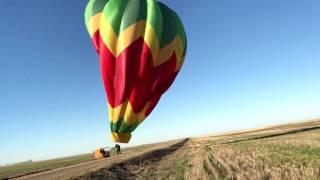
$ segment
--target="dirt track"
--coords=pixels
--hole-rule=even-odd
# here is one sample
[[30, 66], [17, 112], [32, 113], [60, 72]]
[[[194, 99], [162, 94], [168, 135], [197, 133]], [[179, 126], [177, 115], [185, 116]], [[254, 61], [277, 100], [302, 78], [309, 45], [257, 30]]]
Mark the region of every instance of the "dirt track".
[[198, 138], [187, 139], [179, 143], [163, 149], [150, 152], [124, 162], [116, 163], [111, 166], [102, 168], [98, 171], [92, 172], [75, 179], [154, 179], [186, 179], [190, 180], [199, 179], [282, 179], [312, 179], [319, 180], [320, 174], [320, 121], [300, 124], [293, 124], [239, 133], [233, 133], [222, 136], [213, 136]]
[[222, 135], [179, 140], [156, 144], [144, 150], [133, 151], [117, 156], [102, 160], [89, 162], [37, 174], [25, 176], [19, 179], [130, 179], [196, 179], [305, 179], [309, 179], [320, 180], [320, 121], [313, 121], [304, 123], [292, 124], [244, 132], [231, 133]]
[[[145, 179], [143, 178], [150, 179], [156, 179], [161, 171], [162, 177], [169, 177], [170, 171], [166, 171], [175, 163], [175, 160], [182, 158], [182, 156], [186, 154], [186, 146], [190, 144], [190, 139], [184, 139], [184, 140], [161, 149], [150, 151], [140, 156], [136, 156], [135, 158], [131, 158], [129, 161], [117, 163], [114, 163], [113, 166], [105, 167], [98, 171], [92, 172], [80, 177], [74, 179]], [[163, 169], [168, 173], [168, 175], [164, 174]], [[192, 150], [188, 148], [189, 150], [194, 151]]]
[[47, 180], [66, 179], [70, 179], [83, 176], [99, 170], [103, 168], [109, 168], [113, 166], [113, 164], [123, 163], [129, 160], [143, 156], [146, 154], [154, 152], [158, 152], [164, 149], [172, 146], [178, 144], [184, 140], [174, 140], [176, 141], [172, 141], [159, 144], [153, 146], [144, 150], [138, 151], [132, 151], [116, 156], [100, 160], [91, 161], [79, 164], [66, 167], [43, 172], [20, 177], [15, 179], [22, 179], [26, 180], [28, 179], [37, 180], [41, 180], [45, 179]]

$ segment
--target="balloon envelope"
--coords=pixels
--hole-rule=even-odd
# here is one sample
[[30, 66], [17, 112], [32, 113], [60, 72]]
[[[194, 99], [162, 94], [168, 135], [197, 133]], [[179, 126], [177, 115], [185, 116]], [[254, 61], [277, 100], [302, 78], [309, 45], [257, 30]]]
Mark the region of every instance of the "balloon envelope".
[[86, 26], [99, 57], [101, 73], [107, 95], [109, 110], [110, 127], [113, 141], [125, 143], [129, 142], [132, 133], [145, 119], [155, 107], [163, 93], [170, 87], [178, 73], [183, 63], [185, 57], [187, 44], [186, 34], [180, 19], [175, 12], [163, 4], [154, 0], [90, 0], [86, 8], [85, 15], [85, 20]]

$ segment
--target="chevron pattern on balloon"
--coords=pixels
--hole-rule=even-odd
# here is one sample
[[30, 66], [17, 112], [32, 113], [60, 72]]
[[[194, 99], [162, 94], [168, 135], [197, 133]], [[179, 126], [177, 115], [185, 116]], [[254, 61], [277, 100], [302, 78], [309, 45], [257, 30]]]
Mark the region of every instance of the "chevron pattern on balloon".
[[95, 48], [99, 56], [101, 73], [107, 95], [109, 111], [110, 127], [115, 141], [121, 141], [121, 134], [127, 137], [147, 117], [154, 108], [160, 99], [163, 93], [171, 86], [183, 63], [185, 57], [187, 44], [186, 35], [182, 24], [178, 16], [170, 9], [161, 3], [154, 0], [90, 0], [87, 6], [85, 16], [85, 22]]

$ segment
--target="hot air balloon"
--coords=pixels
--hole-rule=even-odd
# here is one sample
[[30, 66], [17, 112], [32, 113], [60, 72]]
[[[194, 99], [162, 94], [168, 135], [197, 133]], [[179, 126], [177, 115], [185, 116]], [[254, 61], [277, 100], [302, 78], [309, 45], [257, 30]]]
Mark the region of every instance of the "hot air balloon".
[[112, 138], [114, 142], [128, 143], [131, 137], [131, 133], [141, 124], [154, 108], [165, 91], [170, 87], [180, 70], [185, 58], [187, 43], [186, 34], [184, 28], [180, 19], [175, 12], [165, 5], [154, 0], [90, 0], [86, 8], [85, 15], [85, 23], [99, 58], [101, 73], [108, 101], [109, 115]]

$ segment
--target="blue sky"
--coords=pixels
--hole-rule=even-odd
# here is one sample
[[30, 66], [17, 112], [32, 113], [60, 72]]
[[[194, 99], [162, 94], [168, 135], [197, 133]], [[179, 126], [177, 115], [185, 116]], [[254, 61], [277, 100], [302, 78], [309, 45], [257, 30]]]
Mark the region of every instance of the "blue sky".
[[[246, 0], [239, 1], [225, 0], [178, 1], [160, 0], [172, 8], [181, 16], [187, 32], [189, 45], [185, 64], [174, 84], [162, 98], [156, 109], [134, 133], [130, 145], [155, 142], [178, 138], [270, 125], [320, 117], [320, 60], [320, 2], [316, 0], [270, 0], [266, 1]], [[98, 58], [92, 46], [84, 25], [83, 14], [87, 0], [57, 0], [53, 1], [33, 0], [25, 1], [5, 0], [0, 2], [0, 14], [2, 18], [0, 31], [0, 164], [32, 159], [38, 160], [89, 152], [100, 146], [114, 145], [110, 140], [107, 107], [98, 65]]]

